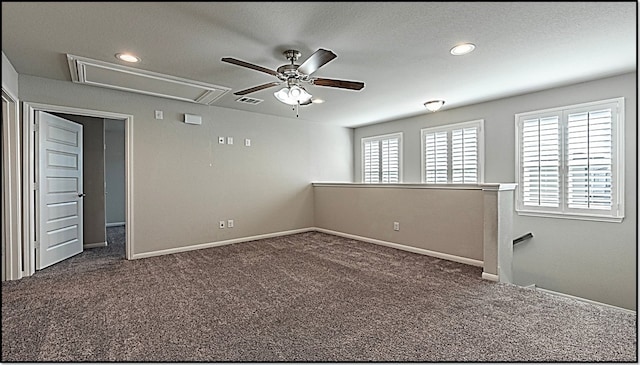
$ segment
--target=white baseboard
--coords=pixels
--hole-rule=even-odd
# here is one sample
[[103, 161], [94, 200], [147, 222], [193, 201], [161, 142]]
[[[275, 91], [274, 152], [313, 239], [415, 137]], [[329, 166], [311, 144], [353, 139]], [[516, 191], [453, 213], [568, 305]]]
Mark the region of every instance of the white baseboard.
[[[325, 229], [316, 227], [309, 227], [300, 229], [270, 233], [221, 241], [198, 244], [182, 247], [146, 252], [137, 254], [133, 254], [132, 259], [139, 259], [170, 254], [215, 247], [275, 237], [315, 231], [334, 235], [402, 250], [420, 254], [479, 267], [483, 267], [483, 261], [433, 251], [404, 245], [350, 234]], [[498, 281], [498, 277], [495, 275], [483, 273], [483, 278], [494, 281]]]
[[492, 274], [485, 272], [483, 272], [482, 275], [482, 279], [488, 280], [491, 281], [498, 282], [499, 280], [499, 279], [498, 275]]
[[105, 247], [107, 246], [107, 242], [97, 242], [95, 243], [83, 244], [83, 249], [92, 248]]
[[636, 311], [630, 310], [625, 308], [619, 307], [604, 303], [595, 301], [588, 299], [567, 294], [546, 289], [539, 287], [534, 284], [527, 286], [527, 288], [531, 288], [538, 291], [557, 296], [573, 299], [585, 302], [596, 305], [607, 307], [626, 312], [633, 314], [636, 314]]
[[313, 230], [320, 232], [334, 235], [357, 240], [375, 244], [381, 245], [424, 255], [443, 259], [479, 267], [483, 267], [483, 261], [458, 256], [409, 246], [401, 244], [389, 242], [371, 238], [349, 234], [315, 227]]
[[106, 223], [106, 227], [113, 227], [120, 226], [124, 226], [127, 224], [124, 222], [115, 222], [111, 223]]
[[222, 246], [232, 244], [245, 242], [288, 235], [313, 231], [315, 231], [315, 228], [304, 228], [294, 230], [284, 231], [252, 236], [214, 242], [198, 244], [188, 246], [141, 253], [133, 255], [132, 259], [138, 259], [164, 255], [202, 249]]

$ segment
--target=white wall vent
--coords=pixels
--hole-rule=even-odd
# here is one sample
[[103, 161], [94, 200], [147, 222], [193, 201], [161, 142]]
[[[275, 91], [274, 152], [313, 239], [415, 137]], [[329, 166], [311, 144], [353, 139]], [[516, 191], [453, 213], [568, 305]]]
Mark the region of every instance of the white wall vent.
[[254, 105], [258, 104], [264, 101], [264, 100], [253, 98], [244, 96], [237, 99], [236, 100], [237, 102], [249, 104]]
[[72, 81], [78, 83], [121, 90], [172, 99], [210, 105], [232, 89], [229, 88], [148, 71], [67, 54]]

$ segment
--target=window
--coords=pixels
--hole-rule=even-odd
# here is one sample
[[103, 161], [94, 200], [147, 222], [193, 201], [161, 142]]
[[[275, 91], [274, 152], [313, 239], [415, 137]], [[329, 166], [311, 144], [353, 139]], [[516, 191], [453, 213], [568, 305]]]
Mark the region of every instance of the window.
[[522, 214], [527, 214], [582, 219], [591, 219], [621, 221], [623, 217], [623, 128], [624, 102], [623, 98], [614, 99], [540, 111], [516, 114], [516, 165], [518, 189], [516, 210]]
[[422, 183], [481, 183], [483, 179], [483, 173], [482, 169], [484, 152], [483, 137], [483, 120], [467, 122], [439, 127], [421, 129], [422, 151]]
[[364, 138], [362, 140], [362, 157], [363, 161], [362, 166], [363, 173], [362, 180], [365, 183], [397, 183], [401, 181], [401, 161], [402, 139], [402, 133], [397, 133], [393, 134]]

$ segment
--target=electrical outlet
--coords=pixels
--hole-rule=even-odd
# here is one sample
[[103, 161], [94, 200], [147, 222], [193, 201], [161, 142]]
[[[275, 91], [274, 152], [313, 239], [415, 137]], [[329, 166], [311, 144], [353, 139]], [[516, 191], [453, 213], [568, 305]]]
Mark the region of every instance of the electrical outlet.
[[234, 220], [228, 220], [227, 223], [227, 227], [229, 228], [233, 228], [234, 226]]
[[218, 139], [219, 144], [225, 144], [225, 137], [219, 137], [219, 141]]
[[155, 110], [155, 119], [161, 120], [162, 118], [163, 120], [163, 111], [159, 110]]
[[399, 231], [400, 229], [400, 227], [399, 222], [393, 222], [393, 227], [394, 231]]
[[219, 221], [219, 227], [220, 229], [224, 229], [225, 227], [225, 222], [226, 221], [223, 220]]

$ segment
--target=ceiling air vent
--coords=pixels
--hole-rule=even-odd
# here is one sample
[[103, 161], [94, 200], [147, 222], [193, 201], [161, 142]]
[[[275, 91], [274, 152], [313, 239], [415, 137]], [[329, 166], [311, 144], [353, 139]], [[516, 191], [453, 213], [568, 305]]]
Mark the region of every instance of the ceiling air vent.
[[238, 102], [254, 105], [258, 104], [264, 101], [264, 100], [248, 97], [242, 97], [235, 100]]
[[172, 99], [208, 105], [212, 104], [232, 89], [225, 87], [181, 78], [111, 63], [104, 62], [67, 54], [72, 81], [78, 83], [121, 90]]

